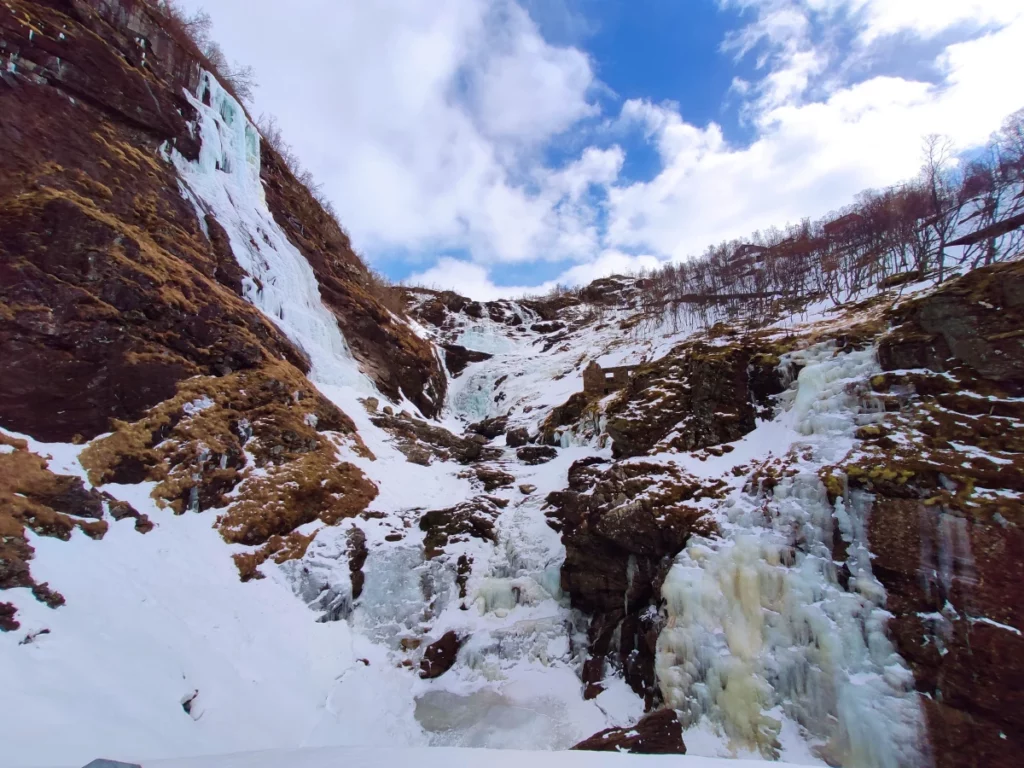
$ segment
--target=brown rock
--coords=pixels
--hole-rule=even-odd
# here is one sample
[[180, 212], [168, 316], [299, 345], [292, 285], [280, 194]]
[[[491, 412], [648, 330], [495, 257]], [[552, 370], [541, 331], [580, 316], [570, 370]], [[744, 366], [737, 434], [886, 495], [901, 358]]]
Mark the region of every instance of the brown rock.
[[473, 424], [468, 427], [468, 431], [491, 440], [505, 433], [507, 427], [508, 417], [502, 416], [481, 421]]
[[571, 748], [575, 750], [626, 752], [638, 754], [686, 754], [686, 749], [682, 734], [682, 728], [673, 709], [662, 709], [644, 716], [635, 726], [624, 728], [613, 728], [600, 732]]
[[516, 453], [518, 459], [524, 463], [530, 465], [537, 465], [549, 462], [558, 456], [555, 448], [548, 446], [526, 446], [518, 449]]
[[455, 631], [449, 631], [438, 640], [427, 647], [420, 665], [420, 677], [426, 679], [436, 678], [443, 674], [453, 666], [460, 648], [466, 638], [460, 638]]
[[[583, 672], [588, 698], [599, 694], [608, 655], [614, 654], [614, 663], [623, 669], [627, 682], [652, 707], [658, 698], [654, 669], [656, 641], [662, 625], [658, 605], [661, 584], [674, 557], [693, 533], [709, 534], [715, 527], [702, 519], [706, 511], [696, 504], [702, 499], [720, 497], [726, 487], [722, 481], [705, 481], [689, 475], [673, 466], [637, 463], [606, 465], [602, 459], [594, 457], [573, 463], [568, 476], [569, 489], [548, 495], [550, 525], [561, 532], [566, 551], [560, 583], [574, 607], [592, 615], [588, 631], [588, 653]], [[612, 650], [615, 636], [621, 638], [616, 652]]]
[[515, 428], [508, 431], [505, 436], [507, 446], [516, 448], [524, 446], [528, 444], [530, 440], [527, 428], [523, 427]]
[[[757, 399], [765, 400], [782, 386], [772, 387], [771, 382], [779, 376], [751, 363], [754, 356], [752, 349], [739, 346], [712, 346], [699, 342], [688, 342], [675, 349], [670, 355], [654, 363], [638, 367], [621, 395], [608, 406], [606, 430], [613, 440], [613, 455], [618, 458], [643, 455], [656, 448], [692, 451], [740, 439], [754, 428]], [[661, 444], [670, 434], [675, 436], [666, 444]]]
[[491, 359], [492, 355], [487, 353], [471, 350], [459, 345], [451, 343], [446, 343], [441, 345], [445, 351], [445, 364], [449, 372], [453, 378], [457, 378], [465, 369], [471, 363], [481, 362]]

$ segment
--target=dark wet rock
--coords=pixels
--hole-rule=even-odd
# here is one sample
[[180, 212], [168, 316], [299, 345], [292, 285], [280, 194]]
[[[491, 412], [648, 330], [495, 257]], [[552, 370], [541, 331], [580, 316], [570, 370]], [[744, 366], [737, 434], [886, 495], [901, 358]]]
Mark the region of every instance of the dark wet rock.
[[674, 711], [670, 709], [662, 709], [644, 716], [637, 724], [631, 727], [609, 729], [602, 731], [572, 747], [573, 750], [624, 752], [639, 754], [686, 754], [686, 749], [683, 739], [682, 728]]
[[524, 427], [510, 429], [505, 435], [507, 447], [521, 447], [527, 445], [530, 441], [530, 437], [528, 429]]
[[488, 439], [493, 439], [498, 437], [506, 432], [508, 420], [508, 416], [501, 416], [483, 420], [473, 424], [468, 427], [468, 431], [485, 437]]
[[564, 323], [560, 322], [549, 322], [545, 323], [536, 323], [530, 326], [530, 330], [542, 334], [548, 334], [563, 330], [566, 327]]
[[[706, 520], [702, 500], [721, 497], [726, 487], [722, 481], [703, 481], [670, 465], [635, 463], [610, 465], [597, 456], [575, 462], [569, 472], [567, 489], [547, 496], [549, 524], [561, 533], [566, 552], [561, 574], [561, 586], [570, 597], [572, 605], [592, 616], [588, 632], [589, 656], [584, 665], [583, 676], [588, 699], [600, 693], [606, 665], [610, 660], [622, 669], [627, 681], [650, 708], [659, 700], [654, 671], [656, 641], [662, 625], [658, 606], [661, 585], [673, 559], [692, 534], [710, 534], [715, 526]], [[615, 636], [620, 638], [617, 650], [612, 648]]]
[[481, 362], [491, 359], [493, 355], [483, 352], [468, 349], [460, 345], [452, 343], [443, 343], [442, 347], [445, 351], [445, 365], [453, 378], [459, 376], [469, 364]]
[[495, 499], [485, 496], [479, 496], [450, 508], [429, 511], [423, 514], [419, 522], [419, 527], [425, 533], [424, 542], [425, 555], [428, 560], [441, 556], [450, 542], [467, 541], [470, 537], [492, 542], [497, 540], [494, 524], [501, 507], [497, 504]]
[[426, 648], [420, 666], [420, 677], [426, 679], [437, 678], [446, 672], [453, 666], [460, 648], [465, 640], [454, 631], [450, 631]]
[[347, 552], [349, 563], [351, 586], [351, 596], [353, 601], [360, 597], [365, 583], [365, 576], [362, 569], [368, 556], [365, 533], [359, 527], [352, 527], [347, 534]]
[[526, 464], [535, 465], [546, 463], [557, 457], [557, 450], [549, 446], [525, 446], [518, 449], [516, 453], [518, 459]]

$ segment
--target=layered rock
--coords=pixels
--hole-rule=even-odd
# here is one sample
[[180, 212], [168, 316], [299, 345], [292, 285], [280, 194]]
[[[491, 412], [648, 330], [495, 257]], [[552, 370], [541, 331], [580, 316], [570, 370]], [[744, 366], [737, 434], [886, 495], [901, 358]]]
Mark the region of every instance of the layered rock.
[[606, 431], [611, 436], [613, 455], [617, 457], [639, 456], [654, 451], [691, 451], [737, 440], [754, 428], [758, 407], [767, 407], [771, 396], [782, 391], [782, 385], [774, 371], [779, 359], [744, 346], [724, 345], [713, 346], [700, 342], [691, 342], [680, 346], [663, 359], [637, 368], [624, 391], [608, 405]]
[[718, 481], [704, 482], [669, 464], [624, 463], [610, 465], [597, 457], [576, 462], [569, 471], [568, 490], [548, 495], [550, 525], [561, 532], [566, 551], [560, 584], [575, 606], [591, 616], [588, 632], [589, 656], [582, 670], [588, 699], [599, 694], [608, 661], [621, 670], [632, 688], [652, 707], [658, 697], [654, 671], [654, 653], [661, 622], [659, 610], [661, 584], [674, 557], [693, 533], [707, 534], [714, 530], [713, 524], [704, 519], [710, 501], [720, 496], [725, 484]]
[[[315, 534], [298, 534], [296, 528], [317, 520], [329, 525], [362, 512], [378, 491], [354, 465], [337, 460], [337, 442], [369, 458], [348, 417], [320, 395], [306, 378], [310, 358], [248, 300], [264, 286], [244, 272], [232, 248], [238, 236], [194, 195], [185, 195], [181, 170], [200, 158], [201, 141], [214, 139], [195, 130], [200, 102], [185, 96], [199, 89], [207, 62], [179, 25], [152, 4], [114, 0], [72, 0], [56, 3], [11, 0], [0, 17], [0, 228], [0, 351], [6, 370], [0, 392], [0, 426], [45, 441], [78, 442], [113, 433], [90, 446], [82, 458], [93, 484], [155, 482], [155, 499], [176, 513], [218, 509], [216, 524], [226, 540], [253, 548], [235, 556], [243, 579], [260, 577], [260, 563], [300, 557]], [[272, 219], [313, 270], [320, 297], [344, 334], [348, 349], [386, 397], [406, 397], [428, 416], [436, 413], [444, 399], [446, 380], [432, 346], [413, 332], [397, 305], [357, 258], [346, 235], [266, 143], [261, 142], [260, 181]], [[150, 524], [124, 503], [100, 497], [113, 518], [136, 517], [141, 531]], [[249, 245], [259, 253], [258, 232]]]

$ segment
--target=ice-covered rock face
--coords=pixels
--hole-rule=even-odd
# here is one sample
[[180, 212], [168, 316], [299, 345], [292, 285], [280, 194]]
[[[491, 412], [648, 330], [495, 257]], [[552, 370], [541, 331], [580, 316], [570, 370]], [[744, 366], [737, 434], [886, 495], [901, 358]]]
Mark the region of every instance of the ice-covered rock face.
[[232, 253], [246, 274], [242, 281], [244, 295], [286, 334], [309, 358], [312, 365], [309, 378], [319, 384], [354, 387], [372, 393], [372, 385], [355, 363], [333, 315], [321, 299], [317, 277], [308, 261], [288, 239], [267, 208], [266, 195], [260, 175], [260, 135], [240, 104], [211, 74], [203, 72], [198, 97], [188, 97], [197, 114], [197, 126], [202, 142], [198, 160], [192, 163], [176, 152], [171, 155], [181, 177], [185, 196], [195, 204], [200, 223], [211, 213], [227, 233]]
[[821, 467], [846, 455], [857, 427], [879, 420], [877, 404], [863, 397], [867, 378], [878, 369], [873, 350], [839, 354], [827, 345], [797, 355], [804, 366], [786, 398], [792, 404], [778, 416], [806, 437], [797, 440], [771, 496], [749, 489], [731, 498], [720, 511], [721, 538], [694, 537], [677, 559], [662, 589], [669, 621], [658, 639], [657, 676], [666, 702], [681, 713], [685, 727], [707, 718], [738, 746], [757, 749], [767, 756], [777, 756], [784, 717], [803, 726], [822, 757], [838, 764], [886, 768], [921, 764], [922, 716], [911, 673], [886, 637], [885, 592], [872, 574], [865, 526], [872, 498], [864, 492], [850, 493], [831, 504], [819, 474]]

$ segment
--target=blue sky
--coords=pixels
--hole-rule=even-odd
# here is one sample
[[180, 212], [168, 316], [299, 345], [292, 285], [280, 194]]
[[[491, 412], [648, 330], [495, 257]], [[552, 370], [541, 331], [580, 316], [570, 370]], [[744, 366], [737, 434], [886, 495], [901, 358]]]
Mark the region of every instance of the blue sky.
[[916, 173], [923, 135], [944, 132], [963, 150], [981, 144], [1007, 114], [1024, 106], [1024, 80], [1010, 76], [1024, 42], [1024, 3], [1007, 0], [431, 0], [304, 0], [286, 5], [270, 0], [179, 0], [187, 8], [205, 7], [214, 18], [215, 34], [229, 57], [254, 66], [260, 83], [251, 111], [274, 114], [302, 161], [323, 184], [362, 255], [388, 276], [458, 290], [481, 299], [536, 290], [691, 257], [713, 243], [838, 209], [862, 189], [895, 183]]

